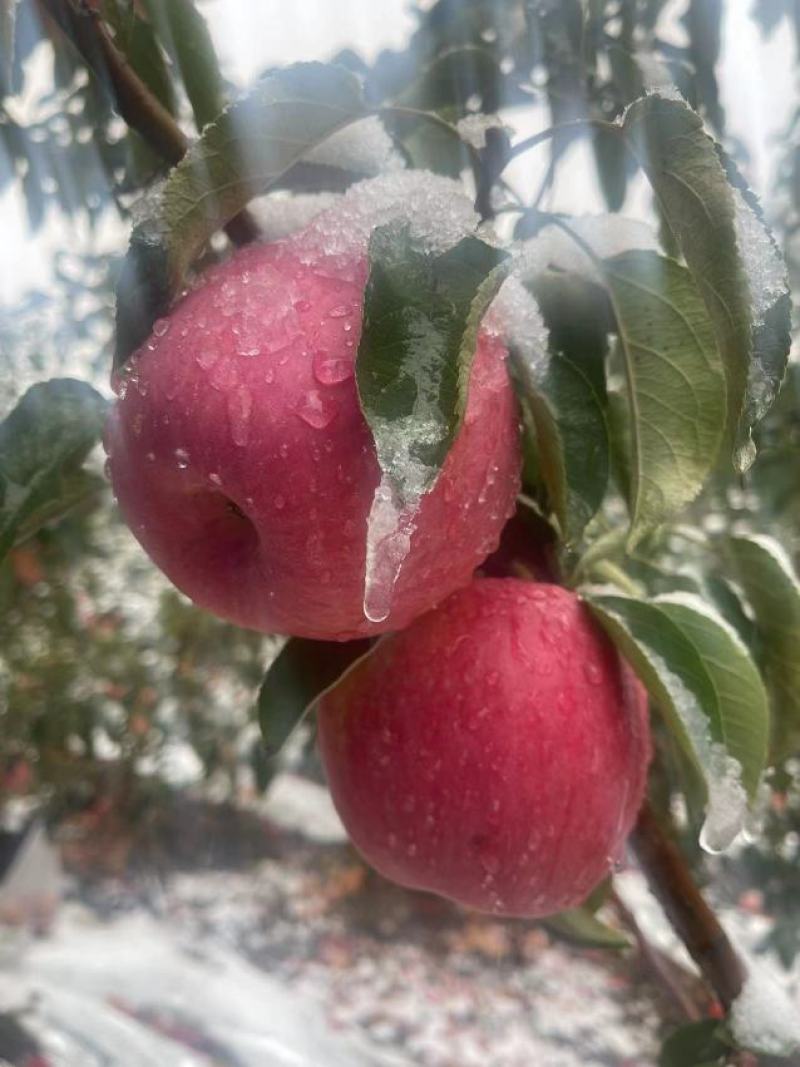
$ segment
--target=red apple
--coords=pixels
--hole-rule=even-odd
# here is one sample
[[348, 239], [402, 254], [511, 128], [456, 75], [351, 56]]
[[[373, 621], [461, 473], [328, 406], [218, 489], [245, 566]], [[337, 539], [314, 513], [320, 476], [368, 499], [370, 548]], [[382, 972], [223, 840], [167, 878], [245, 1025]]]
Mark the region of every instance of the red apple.
[[542, 916], [578, 905], [610, 870], [634, 822], [644, 791], [650, 744], [645, 692], [575, 594], [559, 587], [510, 579], [476, 579], [401, 633], [388, 637], [322, 700], [318, 711], [319, 743], [333, 799], [354, 844], [380, 873], [406, 886], [435, 892], [478, 910], [511, 916]]
[[345, 639], [401, 627], [469, 581], [475, 568], [496, 545], [503, 525], [513, 509], [520, 468], [517, 415], [502, 342], [485, 331], [480, 335], [474, 362], [465, 422], [433, 490], [422, 501], [408, 557], [402, 566], [388, 617], [376, 624], [362, 614], [367, 518], [380, 475], [374, 445], [358, 403], [354, 372], [367, 267], [366, 255], [347, 254], [314, 263], [301, 237], [243, 249], [204, 276], [203, 283], [183, 298], [134, 358], [133, 372], [110, 417], [106, 438], [112, 482], [124, 517], [141, 544], [170, 579], [200, 606], [243, 626], [309, 637]]

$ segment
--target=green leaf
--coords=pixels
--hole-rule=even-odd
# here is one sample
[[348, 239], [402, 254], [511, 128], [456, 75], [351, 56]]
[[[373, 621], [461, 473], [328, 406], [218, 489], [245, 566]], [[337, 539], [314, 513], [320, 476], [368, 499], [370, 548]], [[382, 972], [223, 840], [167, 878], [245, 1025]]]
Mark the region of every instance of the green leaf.
[[726, 554], [735, 568], [736, 576], [746, 594], [754, 613], [761, 640], [761, 649], [773, 710], [775, 758], [780, 759], [793, 750], [800, 739], [800, 586], [790, 561], [778, 542], [767, 536], [752, 535], [731, 537], [726, 545]]
[[327, 642], [298, 638], [290, 638], [270, 666], [260, 689], [257, 704], [257, 715], [268, 758], [277, 755], [292, 732], [323, 694], [371, 651], [372, 645], [367, 639], [347, 642]]
[[710, 852], [725, 849], [742, 829], [747, 799], [742, 783], [753, 789], [763, 768], [765, 749], [762, 741], [766, 717], [763, 705], [743, 706], [735, 691], [736, 684], [748, 685], [750, 693], [758, 695], [758, 685], [752, 674], [747, 653], [729, 629], [708, 612], [686, 616], [669, 605], [621, 596], [589, 593], [586, 597], [589, 607], [640, 678], [687, 755], [706, 782], [709, 804], [701, 841]]
[[179, 71], [199, 130], [217, 117], [225, 106], [225, 92], [214, 47], [205, 18], [200, 14], [193, 0], [145, 0], [147, 10], [161, 40]]
[[632, 543], [694, 499], [714, 465], [721, 442], [725, 413], [726, 383], [708, 314], [687, 270], [674, 261], [651, 251], [630, 251], [604, 261], [604, 273], [615, 317], [627, 383], [626, 396], [629, 408], [631, 536]]
[[506, 275], [510, 261], [508, 254], [468, 235], [453, 248], [436, 257], [415, 247], [407, 224], [392, 224], [374, 229], [369, 245], [369, 274], [364, 298], [363, 327], [355, 369], [360, 404], [375, 441], [380, 466], [404, 504], [416, 499], [432, 486], [463, 421], [480, 320]]
[[699, 597], [685, 594], [663, 594], [654, 601], [692, 642], [699, 654], [717, 692], [727, 750], [742, 766], [742, 782], [751, 800], [755, 799], [768, 754], [770, 722], [767, 694], [759, 672], [748, 651], [736, 632], [710, 611]]
[[589, 908], [581, 907], [562, 912], [544, 919], [542, 923], [551, 934], [570, 943], [581, 947], [620, 950], [630, 948], [632, 944], [626, 935], [599, 920]]
[[577, 542], [586, 525], [600, 507], [607, 486], [610, 466], [608, 432], [605, 415], [605, 382], [591, 379], [590, 373], [562, 353], [553, 351], [543, 372], [536, 375], [523, 359], [514, 359], [514, 369], [521, 382], [522, 399], [532, 417], [535, 432], [539, 474], [546, 487], [549, 501], [567, 542]]
[[258, 82], [251, 91], [228, 107], [205, 131], [170, 174], [158, 196], [150, 203], [147, 216], [135, 226], [118, 285], [115, 369], [147, 338], [153, 320], [168, 310], [169, 304], [180, 288], [188, 268], [213, 233], [242, 210], [252, 197], [265, 192], [314, 146], [366, 113], [358, 79], [348, 71], [315, 63], [297, 64]]
[[474, 160], [474, 153], [461, 137], [456, 127], [434, 112], [417, 111], [407, 112], [399, 108], [387, 107], [380, 110], [381, 119], [390, 135], [397, 141], [413, 168], [430, 170], [454, 178], [459, 178], [463, 170], [469, 167]]
[[730, 1044], [722, 1036], [722, 1025], [719, 1020], [706, 1019], [687, 1024], [673, 1031], [665, 1040], [660, 1053], [658, 1063], [659, 1067], [715, 1067], [722, 1064], [730, 1052]]
[[11, 90], [10, 75], [14, 65], [14, 53], [17, 0], [0, 0], [0, 92], [6, 92]]
[[779, 388], [789, 349], [789, 307], [784, 265], [751, 193], [743, 194], [741, 178], [733, 186], [723, 152], [704, 131], [701, 118], [681, 100], [651, 94], [636, 101], [626, 113], [622, 128], [652, 185], [666, 219], [702, 295], [714, 328], [728, 383], [727, 435], [736, 445], [735, 458], [740, 469], [746, 469], [754, 455], [750, 434], [754, 423], [768, 408]]
[[114, 42], [134, 71], [159, 101], [170, 113], [175, 114], [176, 108], [175, 95], [169, 71], [151, 23], [140, 15], [133, 0], [102, 0], [102, 14], [114, 31]]
[[448, 118], [459, 117], [467, 112], [467, 100], [473, 96], [481, 96], [481, 110], [487, 114], [496, 111], [502, 102], [501, 87], [505, 79], [500, 69], [497, 58], [486, 48], [470, 45], [451, 48], [438, 55], [417, 80], [403, 90], [394, 100], [396, 105], [446, 113]]
[[31, 387], [0, 425], [0, 561], [23, 533], [28, 537], [43, 523], [60, 514], [97, 484], [78, 474], [82, 463], [100, 437], [108, 403], [88, 384], [72, 379], [53, 379]]

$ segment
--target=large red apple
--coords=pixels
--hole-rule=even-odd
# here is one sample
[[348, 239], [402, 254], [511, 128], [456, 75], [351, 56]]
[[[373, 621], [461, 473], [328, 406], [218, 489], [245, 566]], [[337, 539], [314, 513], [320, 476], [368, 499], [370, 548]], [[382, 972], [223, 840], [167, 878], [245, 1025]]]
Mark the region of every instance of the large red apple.
[[402, 627], [465, 583], [494, 546], [515, 502], [520, 467], [516, 408], [500, 339], [483, 331], [473, 365], [466, 419], [434, 488], [422, 501], [408, 555], [402, 566], [386, 619], [378, 623], [365, 619], [363, 608], [367, 520], [380, 473], [371, 436], [358, 404], [354, 370], [367, 268], [366, 251], [319, 256], [302, 237], [246, 248], [206, 274], [202, 285], [187, 294], [134, 358], [133, 372], [110, 417], [106, 441], [113, 484], [123, 515], [141, 544], [170, 579], [199, 605], [242, 626], [309, 637], [342, 639]]
[[575, 594], [558, 587], [515, 579], [476, 579], [401, 633], [387, 638], [322, 700], [318, 712], [319, 742], [333, 800], [354, 843], [376, 870], [403, 885], [435, 892], [476, 909], [511, 916], [542, 916], [577, 905], [610, 870], [635, 819], [643, 795], [650, 749], [645, 693]]

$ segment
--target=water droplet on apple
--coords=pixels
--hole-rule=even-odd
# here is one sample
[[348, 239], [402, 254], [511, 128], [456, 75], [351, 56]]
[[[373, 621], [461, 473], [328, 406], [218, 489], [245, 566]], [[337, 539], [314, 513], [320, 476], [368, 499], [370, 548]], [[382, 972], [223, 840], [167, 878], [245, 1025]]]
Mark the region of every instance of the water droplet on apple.
[[177, 465], [180, 470], [186, 470], [189, 464], [189, 453], [183, 448], [176, 449], [174, 454], [176, 459]]
[[310, 390], [302, 399], [296, 409], [296, 414], [308, 425], [316, 429], [323, 429], [330, 424], [336, 413], [336, 405], [326, 398], [317, 390]]
[[152, 462], [155, 460], [155, 454], [151, 451], [147, 453], [146, 452], [146, 457], [147, 461]]
[[352, 314], [352, 309], [347, 305], [342, 304], [331, 309], [328, 314], [332, 318], [341, 318], [346, 317]]
[[276, 509], [281, 511], [284, 507], [286, 502], [285, 497], [279, 494], [275, 496], [273, 503]]
[[353, 376], [354, 368], [352, 360], [331, 357], [329, 353], [321, 350], [314, 353], [312, 366], [315, 378], [323, 385], [333, 385], [348, 380]]
[[282, 458], [286, 458], [288, 456], [289, 450], [288, 444], [284, 442], [279, 447], [279, 453]]
[[170, 325], [169, 319], [164, 318], [158, 318], [153, 325], [153, 333], [158, 337], [163, 337], [168, 332]]
[[208, 479], [210, 483], [218, 487], [222, 487], [222, 479], [218, 473], [213, 472], [209, 474]]
[[228, 410], [233, 440], [237, 446], [243, 447], [248, 443], [250, 424], [250, 415], [252, 407], [252, 398], [248, 388], [241, 386], [228, 398]]
[[195, 360], [202, 369], [207, 370], [211, 369], [216, 363], [219, 357], [219, 353], [217, 351], [210, 349], [201, 350], [196, 356]]
[[275, 376], [274, 368], [267, 368], [264, 375], [264, 379], [267, 384], [271, 384], [274, 380]]
[[602, 674], [600, 668], [594, 663], [590, 661], [586, 661], [583, 666], [583, 672], [586, 679], [591, 685], [597, 686], [602, 683]]
[[144, 417], [143, 413], [137, 413], [132, 420], [132, 427], [134, 435], [138, 437], [141, 433]]

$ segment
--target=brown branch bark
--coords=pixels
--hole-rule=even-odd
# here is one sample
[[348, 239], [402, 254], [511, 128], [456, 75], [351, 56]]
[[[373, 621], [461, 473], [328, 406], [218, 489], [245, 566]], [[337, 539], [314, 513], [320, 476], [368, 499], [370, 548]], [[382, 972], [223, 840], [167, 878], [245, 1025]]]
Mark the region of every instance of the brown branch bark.
[[[40, 7], [77, 49], [91, 71], [106, 89], [114, 103], [115, 108], [130, 128], [134, 129], [168, 164], [175, 165], [184, 157], [190, 142], [173, 117], [138, 76], [117, 47], [101, 15], [85, 2], [74, 4], [72, 0], [39, 0]], [[235, 244], [247, 243], [259, 236], [258, 227], [248, 212], [243, 211], [225, 226], [226, 233]]]
[[671, 923], [707, 982], [725, 1009], [729, 1010], [742, 988], [746, 975], [746, 968], [712, 910], [701, 895], [678, 847], [665, 832], [649, 804], [645, 801], [632, 835], [631, 842], [652, 891], [663, 907]]

